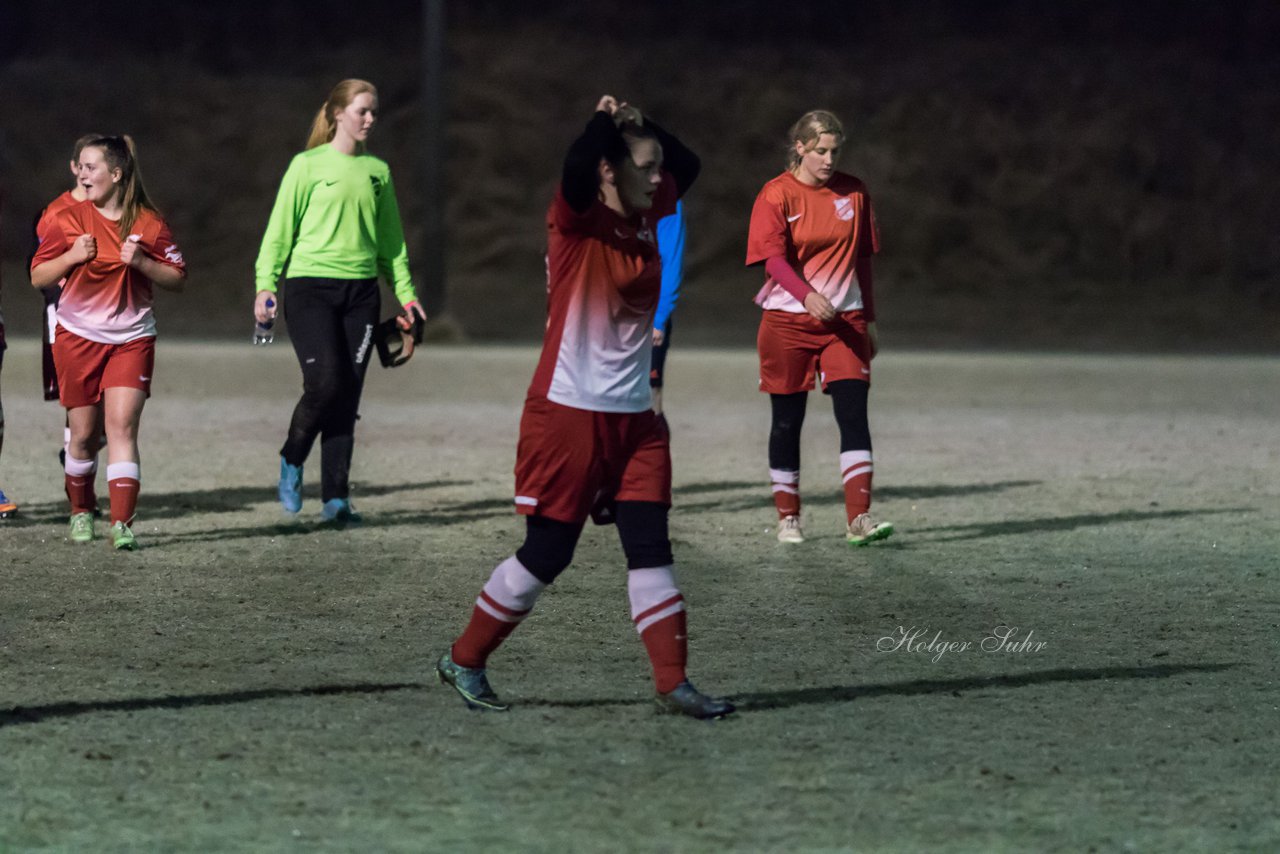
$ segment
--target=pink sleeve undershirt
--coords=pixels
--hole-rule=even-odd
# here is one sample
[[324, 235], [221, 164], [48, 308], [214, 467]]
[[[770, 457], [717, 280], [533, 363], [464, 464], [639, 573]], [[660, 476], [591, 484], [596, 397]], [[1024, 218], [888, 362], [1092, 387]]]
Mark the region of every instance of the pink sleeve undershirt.
[[773, 256], [765, 260], [765, 271], [771, 277], [799, 302], [803, 304], [805, 296], [816, 291], [791, 267], [783, 256]]
[[[791, 267], [783, 256], [774, 256], [767, 259], [764, 266], [767, 273], [803, 306], [805, 296], [816, 291]], [[875, 317], [870, 256], [857, 260], [859, 282], [863, 304], [863, 314], [868, 322], [874, 322]]]

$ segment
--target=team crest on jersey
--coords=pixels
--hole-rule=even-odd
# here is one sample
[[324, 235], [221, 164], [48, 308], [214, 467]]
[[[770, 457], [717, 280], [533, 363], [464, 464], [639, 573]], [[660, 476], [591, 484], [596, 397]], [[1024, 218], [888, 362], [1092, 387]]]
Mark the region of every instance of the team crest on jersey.
[[164, 255], [165, 259], [174, 264], [179, 264], [183, 263], [183, 256], [176, 245], [171, 245], [166, 248]]
[[848, 221], [853, 219], [854, 215], [854, 207], [851, 199], [847, 197], [842, 197], [834, 199], [834, 204], [837, 217], [843, 221]]
[[382, 187], [382, 183], [379, 177], [375, 176], [370, 176], [371, 184], [374, 192], [375, 198], [379, 198]]

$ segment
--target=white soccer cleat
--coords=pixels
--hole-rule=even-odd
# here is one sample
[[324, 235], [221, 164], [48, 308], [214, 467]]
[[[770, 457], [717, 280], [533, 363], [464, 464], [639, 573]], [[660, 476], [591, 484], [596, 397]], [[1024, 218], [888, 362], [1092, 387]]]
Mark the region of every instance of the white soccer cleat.
[[847, 539], [850, 544], [860, 546], [889, 537], [894, 532], [894, 526], [888, 522], [877, 522], [867, 513], [863, 513], [853, 519], [847, 526]]
[[801, 527], [799, 515], [789, 515], [779, 521], [777, 531], [777, 538], [780, 543], [787, 543], [794, 544], [803, 543], [805, 540]]

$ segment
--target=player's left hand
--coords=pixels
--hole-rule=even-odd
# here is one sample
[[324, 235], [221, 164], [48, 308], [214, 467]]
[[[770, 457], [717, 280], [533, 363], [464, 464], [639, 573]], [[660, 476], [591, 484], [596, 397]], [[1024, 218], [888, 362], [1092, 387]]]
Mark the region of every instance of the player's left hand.
[[144, 252], [140, 251], [138, 247], [140, 238], [136, 235], [132, 235], [121, 244], [120, 255], [121, 262], [136, 269], [141, 268], [142, 263], [146, 256]]
[[398, 322], [401, 328], [406, 330], [412, 326], [415, 317], [423, 322], [427, 321], [427, 314], [424, 308], [418, 300], [413, 300], [403, 306], [403, 314], [398, 318]]

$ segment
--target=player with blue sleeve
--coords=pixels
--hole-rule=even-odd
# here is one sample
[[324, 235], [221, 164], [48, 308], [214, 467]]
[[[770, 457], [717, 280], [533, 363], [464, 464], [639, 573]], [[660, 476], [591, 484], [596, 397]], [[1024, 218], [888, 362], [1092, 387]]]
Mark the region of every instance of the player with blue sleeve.
[[655, 314], [653, 332], [653, 343], [650, 379], [654, 413], [662, 414], [662, 391], [666, 356], [671, 334], [671, 319], [679, 299], [679, 293], [683, 278], [686, 230], [683, 201], [677, 203], [676, 212], [660, 220], [657, 225], [657, 242], [662, 264], [661, 289], [659, 303]]

